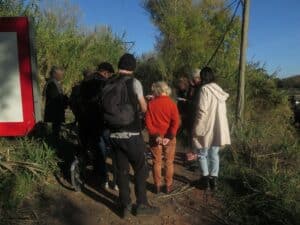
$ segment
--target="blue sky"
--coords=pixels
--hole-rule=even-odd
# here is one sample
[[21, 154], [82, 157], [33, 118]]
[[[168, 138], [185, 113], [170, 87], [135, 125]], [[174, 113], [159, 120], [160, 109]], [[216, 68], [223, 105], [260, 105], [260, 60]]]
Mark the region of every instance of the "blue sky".
[[[300, 0], [251, 0], [249, 32], [249, 39], [248, 60], [259, 61], [266, 66], [267, 70], [271, 73], [277, 71], [282, 78], [289, 75], [300, 74]], [[83, 19], [84, 23], [90, 26], [97, 24], [110, 25], [115, 33], [120, 34], [126, 32], [128, 41], [135, 41], [135, 46], [133, 51], [137, 54], [150, 51], [154, 48], [157, 31], [151, 23], [149, 16], [141, 6], [140, 0], [71, 0], [71, 2], [77, 4], [83, 12]]]

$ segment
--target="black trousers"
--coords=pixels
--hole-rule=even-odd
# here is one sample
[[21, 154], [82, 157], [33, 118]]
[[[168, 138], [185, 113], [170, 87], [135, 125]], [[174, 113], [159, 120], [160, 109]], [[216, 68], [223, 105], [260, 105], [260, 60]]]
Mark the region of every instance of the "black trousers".
[[122, 206], [125, 207], [131, 204], [129, 183], [130, 179], [129, 170], [129, 164], [131, 165], [134, 171], [134, 178], [136, 201], [137, 204], [147, 204], [148, 202], [146, 194], [146, 180], [148, 175], [148, 171], [145, 158], [145, 151], [146, 147], [143, 139], [141, 135], [137, 136], [133, 136], [128, 139], [117, 139], [113, 138], [111, 139], [113, 151], [114, 151], [116, 159], [117, 171], [117, 181], [119, 188], [119, 195], [120, 201]]

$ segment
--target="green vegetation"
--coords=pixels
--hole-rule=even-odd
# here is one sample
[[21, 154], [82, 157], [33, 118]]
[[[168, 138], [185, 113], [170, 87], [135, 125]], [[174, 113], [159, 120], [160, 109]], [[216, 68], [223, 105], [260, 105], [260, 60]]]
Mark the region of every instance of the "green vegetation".
[[80, 10], [68, 2], [70, 1], [50, 0], [43, 1], [33, 0], [29, 1], [15, 0], [1, 0], [0, 9], [0, 16], [20, 16], [25, 15], [30, 17], [35, 31], [36, 48], [37, 52], [37, 57], [41, 88], [45, 83], [45, 79], [48, 75], [52, 65], [62, 66], [65, 70], [64, 86], [69, 91], [74, 83], [82, 78], [81, 74], [84, 69], [94, 70], [96, 65], [103, 61], [108, 61], [116, 65], [121, 54], [126, 51], [126, 46], [123, 41], [123, 37], [116, 36], [109, 27], [97, 26], [91, 29], [83, 26], [79, 21]]
[[[299, 224], [300, 219], [300, 150], [299, 136], [290, 124], [291, 112], [289, 106], [287, 93], [278, 89], [278, 79], [269, 73], [257, 62], [248, 63], [246, 74], [246, 99], [245, 120], [243, 124], [236, 125], [234, 118], [236, 95], [240, 31], [240, 18], [236, 17], [220, 48], [210, 66], [215, 69], [218, 75], [218, 81], [231, 95], [228, 106], [229, 115], [232, 126], [232, 134], [233, 144], [222, 155], [222, 172], [219, 196], [224, 205], [224, 217], [228, 224], [241, 225], [285, 225]], [[136, 73], [138, 78], [142, 80], [147, 93], [149, 93], [151, 83], [162, 79], [174, 84], [180, 76], [188, 74], [195, 67], [203, 67], [211, 57], [218, 45], [231, 19], [233, 10], [223, 8], [227, 5], [225, 0], [142, 0], [143, 4], [153, 22], [160, 31], [155, 52], [147, 54], [139, 58], [139, 63]], [[88, 29], [79, 23], [78, 10], [66, 1], [42, 1], [2, 0], [0, 6], [0, 16], [25, 15], [31, 16], [36, 33], [36, 44], [40, 78], [42, 87], [44, 80], [53, 64], [62, 65], [66, 70], [65, 88], [69, 91], [76, 80], [80, 79], [82, 70], [86, 68], [93, 69], [97, 63], [104, 60], [109, 61], [116, 65], [119, 56], [127, 50], [122, 37], [115, 36], [108, 27], [97, 27], [93, 30]], [[11, 141], [3, 139], [0, 144], [0, 207], [14, 207], [35, 188], [46, 181], [49, 174], [56, 170], [57, 160], [54, 155], [54, 151], [40, 140], [22, 139]]]
[[20, 139], [12, 140], [1, 139], [0, 146], [0, 209], [14, 209], [25, 199], [23, 198], [30, 196], [35, 188], [41, 187], [47, 180], [57, 169], [57, 163], [58, 161], [54, 150], [49, 147], [46, 143], [40, 140], [25, 138]]
[[[290, 119], [292, 115], [289, 105], [287, 93], [278, 89], [278, 79], [273, 75], [269, 75], [263, 67], [257, 62], [248, 63], [246, 75], [246, 93], [245, 122], [237, 125], [234, 118], [234, 112], [236, 101], [237, 75], [237, 67], [239, 50], [240, 28], [240, 18], [237, 17], [211, 64], [218, 74], [218, 81], [231, 95], [228, 106], [229, 115], [232, 126], [232, 134], [233, 144], [223, 154], [220, 198], [224, 204], [224, 220], [229, 224], [244, 225], [295, 224], [299, 223], [300, 213], [300, 172], [298, 167], [300, 160], [300, 148], [299, 137], [294, 128], [290, 126]], [[219, 42], [231, 17], [232, 10], [223, 10], [226, 1], [218, 0], [193, 1], [189, 0], [178, 1], [174, 0], [147, 0], [144, 4], [154, 23], [161, 32], [157, 44], [158, 53], [155, 59], [164, 63], [165, 70], [170, 78], [165, 80], [174, 81], [179, 76], [185, 75], [193, 68], [202, 67], [207, 63]], [[152, 60], [149, 66], [153, 66], [154, 58]]]

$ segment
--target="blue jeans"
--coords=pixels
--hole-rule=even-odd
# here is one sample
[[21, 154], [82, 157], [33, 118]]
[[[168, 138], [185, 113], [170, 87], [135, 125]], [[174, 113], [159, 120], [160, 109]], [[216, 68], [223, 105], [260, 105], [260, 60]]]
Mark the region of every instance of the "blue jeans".
[[199, 149], [199, 157], [200, 167], [202, 171], [202, 175], [205, 176], [211, 176], [218, 177], [219, 171], [219, 151], [220, 147], [216, 147], [215, 145], [215, 147]]

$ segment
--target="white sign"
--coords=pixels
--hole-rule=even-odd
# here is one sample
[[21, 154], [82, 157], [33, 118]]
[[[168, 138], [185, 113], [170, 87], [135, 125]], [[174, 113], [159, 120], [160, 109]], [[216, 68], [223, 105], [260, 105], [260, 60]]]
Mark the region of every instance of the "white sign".
[[21, 122], [24, 120], [23, 118], [22, 101], [20, 79], [19, 62], [18, 55], [17, 36], [16, 32], [1, 32], [0, 35], [0, 122]]

